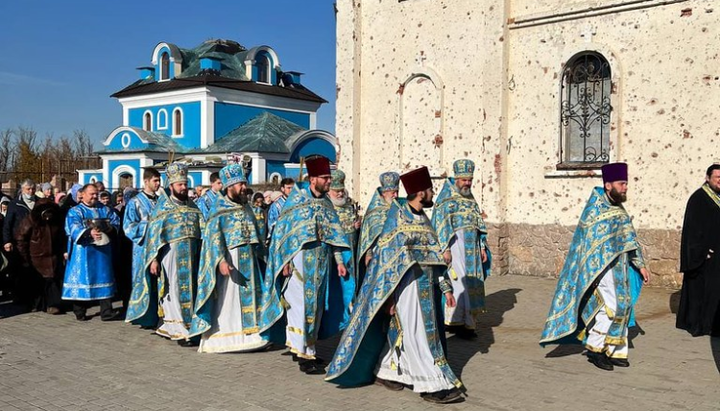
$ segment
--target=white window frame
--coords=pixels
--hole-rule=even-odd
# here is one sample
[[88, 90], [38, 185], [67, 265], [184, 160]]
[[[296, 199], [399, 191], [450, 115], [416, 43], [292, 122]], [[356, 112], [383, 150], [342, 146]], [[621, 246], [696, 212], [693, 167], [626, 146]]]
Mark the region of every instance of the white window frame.
[[[145, 131], [149, 131], [152, 132], [153, 130], [154, 118], [153, 114], [151, 110], [147, 110], [143, 113], [142, 122], [142, 127]], [[150, 129], [146, 129], [146, 117], [147, 119], [149, 115], [150, 123]]]
[[[183, 137], [185, 129], [184, 120], [184, 112], [181, 107], [175, 107], [172, 112], [172, 137]], [[180, 123], [181, 133], [177, 134], [177, 125], [175, 120], [177, 111], [180, 113]]]
[[[158, 61], [158, 67], [159, 69], [158, 78], [160, 82], [165, 81], [169, 81], [171, 78], [171, 70], [172, 59], [169, 51], [164, 49], [160, 54]], [[168, 60], [167, 74], [168, 74], [167, 78], [163, 78], [163, 56], [166, 55], [168, 56], [167, 62]]]
[[[163, 108], [158, 111], [157, 114], [156, 126], [157, 130], [167, 130], [168, 126], [168, 115], [167, 110]], [[160, 121], [163, 119], [164, 117], [164, 121]]]
[[[272, 60], [268, 53], [263, 53], [255, 58], [257, 68], [258, 76], [257, 81], [258, 83], [272, 85], [272, 76], [271, 71], [273, 68]], [[259, 66], [261, 59], [267, 62], [267, 81], [263, 81], [260, 77], [260, 73]]]

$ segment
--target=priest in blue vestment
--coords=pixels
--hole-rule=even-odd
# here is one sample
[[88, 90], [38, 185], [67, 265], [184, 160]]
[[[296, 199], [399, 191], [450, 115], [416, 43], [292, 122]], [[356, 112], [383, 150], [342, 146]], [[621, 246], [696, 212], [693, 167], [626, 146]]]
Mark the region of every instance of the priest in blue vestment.
[[460, 159], [453, 163], [454, 178], [446, 178], [433, 210], [432, 222], [437, 232], [444, 260], [450, 265], [447, 275], [452, 283], [454, 296], [458, 305], [445, 308], [445, 323], [449, 332], [454, 333], [460, 338], [469, 339], [477, 337], [475, 330], [478, 317], [485, 309], [485, 279], [489, 275], [490, 263], [490, 252], [487, 246], [487, 232], [480, 207], [472, 193], [472, 181], [476, 164], [468, 159]]
[[214, 203], [218, 197], [221, 189], [223, 188], [223, 184], [218, 172], [213, 172], [210, 176], [210, 188], [198, 199], [196, 203], [202, 214], [206, 220], [209, 216], [210, 211]]
[[285, 344], [298, 362], [301, 371], [310, 374], [323, 374], [325, 363], [316, 356], [315, 344], [317, 340], [333, 336], [344, 328], [355, 291], [355, 282], [350, 247], [337, 215], [327, 195], [331, 180], [330, 162], [327, 158], [320, 156], [305, 159], [310, 182], [298, 182], [291, 193], [273, 230], [269, 253], [268, 267], [266, 272], [260, 323], [260, 331], [274, 343]]
[[257, 351], [265, 348], [271, 344], [260, 336], [258, 327], [259, 305], [262, 297], [263, 275], [259, 259], [262, 255], [264, 242], [258, 234], [257, 223], [246, 192], [247, 181], [241, 164], [230, 164], [218, 172], [224, 188], [212, 206], [205, 226], [198, 278], [198, 288], [190, 335], [202, 335], [198, 351], [208, 353]]
[[144, 259], [144, 265], [153, 276], [158, 276], [158, 291], [162, 324], [156, 331], [157, 334], [176, 341], [183, 346], [196, 346], [199, 339], [191, 339], [189, 332], [194, 311], [193, 307], [195, 295], [203, 219], [202, 214], [195, 204], [188, 197], [187, 177], [188, 165], [181, 163], [171, 163], [166, 170], [166, 177], [169, 190], [161, 190], [157, 204], [151, 214], [146, 240]]
[[339, 218], [341, 227], [345, 233], [353, 256], [351, 257], [354, 265], [356, 261], [355, 256], [361, 224], [361, 220], [358, 214], [358, 210], [357, 203], [349, 196], [345, 186], [345, 173], [340, 170], [332, 170], [332, 179], [328, 195], [332, 203]]
[[99, 301], [102, 321], [119, 320], [122, 314], [112, 308], [112, 299], [116, 290], [113, 268], [113, 247], [120, 225], [120, 220], [115, 212], [98, 201], [98, 190], [94, 184], [87, 184], [79, 190], [81, 202], [69, 210], [65, 222], [65, 230], [69, 240], [69, 254], [65, 274], [62, 295], [62, 299], [74, 301], [73, 311], [79, 321], [87, 320], [86, 312], [90, 301]]
[[622, 204], [627, 198], [628, 167], [626, 163], [613, 163], [602, 166], [603, 187], [594, 188], [580, 218], [562, 270], [559, 275], [557, 287], [540, 341], [540, 345], [582, 342], [587, 349], [587, 359], [600, 369], [611, 371], [615, 366], [628, 368], [628, 327], [634, 325], [633, 307], [639, 295], [641, 284], [649, 281], [650, 273], [645, 266], [640, 246], [630, 217]]
[[399, 174], [395, 172], [385, 172], [379, 176], [380, 186], [376, 189], [364, 215], [360, 232], [359, 244], [357, 252], [357, 269], [358, 289], [361, 288], [369, 262], [372, 258], [372, 250], [382, 230], [387, 218], [388, 213], [393, 202], [398, 197], [399, 185]]
[[161, 181], [159, 172], [153, 168], [146, 168], [143, 173], [143, 190], [127, 202], [124, 210], [125, 214], [123, 222], [124, 233], [133, 243], [132, 266], [132, 290], [125, 321], [138, 325], [145, 329], [153, 329], [157, 326], [159, 318], [158, 313], [157, 277], [151, 275], [144, 263], [144, 250], [147, 240], [149, 217], [157, 202], [157, 193]]
[[436, 233], [423, 209], [433, 206], [433, 190], [428, 168], [422, 167], [402, 175], [401, 180], [408, 194], [407, 201], [395, 201], [389, 211], [386, 222], [374, 248], [367, 275], [354, 306], [349, 325], [341, 337], [338, 348], [328, 370], [327, 381], [346, 387], [358, 386], [374, 382], [396, 392], [410, 386], [425, 400], [434, 403], [450, 403], [462, 400], [463, 384], [449, 366], [442, 344], [436, 310], [440, 310], [440, 293], [445, 295], [446, 305], [453, 306], [455, 302], [450, 281], [440, 279], [447, 267], [443, 259]]

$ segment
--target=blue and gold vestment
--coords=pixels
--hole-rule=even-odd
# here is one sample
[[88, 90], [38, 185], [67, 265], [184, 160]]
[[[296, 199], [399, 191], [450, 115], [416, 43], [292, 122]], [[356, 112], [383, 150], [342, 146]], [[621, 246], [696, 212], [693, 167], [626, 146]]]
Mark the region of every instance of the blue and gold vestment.
[[[492, 257], [487, 244], [487, 229], [482, 218], [482, 213], [474, 197], [463, 197], [457, 188], [454, 178], [447, 178], [435, 202], [432, 218], [432, 223], [438, 235], [440, 245], [443, 252], [449, 249], [458, 231], [463, 230], [465, 257], [464, 263], [467, 286], [469, 291], [470, 311], [474, 318], [485, 309], [485, 294], [484, 281], [490, 274]], [[485, 263], [482, 262], [481, 248], [485, 248], [487, 259]]]
[[393, 349], [402, 343], [403, 333], [399, 321], [388, 315], [383, 307], [406, 275], [416, 275], [414, 283], [418, 288], [423, 321], [429, 348], [435, 363], [449, 381], [459, 388], [464, 389], [461, 381], [455, 376], [446, 359], [438, 329], [436, 311], [443, 308], [435, 306], [434, 291], [436, 277], [445, 270], [446, 266], [442, 258], [436, 233], [425, 215], [414, 215], [407, 204], [395, 200], [388, 212], [385, 224], [373, 252], [367, 275], [354, 306], [350, 323], [341, 338], [336, 352], [329, 366], [326, 381], [348, 387], [358, 386], [372, 383], [375, 378], [374, 372], [386, 343]]
[[[261, 308], [260, 330], [275, 343], [284, 344], [284, 321], [281, 321], [285, 310], [282, 294], [287, 279], [282, 275], [282, 270], [301, 249], [305, 253], [304, 276], [302, 280], [304, 285], [306, 316], [304, 335], [309, 336], [318, 335], [319, 339], [330, 337], [343, 329], [349, 317], [349, 312], [355, 289], [352, 255], [348, 241], [332, 203], [326, 195], [320, 198], [314, 198], [307, 182], [297, 182], [285, 203], [279, 218], [272, 231], [272, 238], [268, 254], [268, 263], [263, 290], [263, 301]], [[346, 277], [339, 277], [335, 267], [334, 253], [341, 254], [342, 260], [348, 272]], [[319, 325], [315, 320], [318, 304], [325, 304], [325, 309]]]
[[123, 226], [125, 235], [133, 242], [132, 281], [132, 291], [127, 310], [125, 321], [145, 326], [156, 326], [158, 321], [157, 310], [157, 294], [152, 292], [151, 283], [155, 280], [145, 268], [143, 259], [150, 215], [157, 202], [157, 198], [149, 198], [143, 191], [129, 200], [125, 208]]
[[368, 206], [362, 223], [357, 256], [358, 287], [360, 288], [364, 279], [367, 268], [365, 264], [365, 256], [372, 249], [381, 233], [391, 206], [383, 197], [379, 187], [375, 192]]
[[603, 274], [615, 276], [615, 291], [618, 303], [613, 322], [607, 334], [609, 343], [622, 344], [624, 328], [635, 324], [632, 309], [639, 295], [642, 282], [637, 268], [644, 267], [641, 251], [630, 216], [622, 206], [611, 203], [601, 187], [595, 187], [580, 218], [562, 270], [559, 276], [554, 298], [540, 340], [541, 345], [556, 343], [576, 343], [585, 339], [585, 329], [603, 306], [602, 298], [596, 288]]
[[200, 335], [211, 328], [216, 298], [214, 292], [217, 281], [218, 266], [223, 259], [232, 264], [228, 253], [238, 249], [240, 257], [235, 268], [240, 274], [240, 300], [242, 308], [242, 333], [247, 334], [258, 333], [258, 310], [262, 295], [263, 277], [258, 257], [262, 255], [262, 242], [258, 237], [253, 209], [247, 204], [237, 204], [224, 195], [220, 195], [211, 207], [204, 231], [202, 252], [200, 262], [195, 310], [190, 331], [190, 336]]
[[[183, 319], [186, 327], [190, 326], [193, 314], [193, 306], [199, 255], [201, 245], [203, 217], [197, 206], [191, 201], [181, 203], [170, 197], [169, 189], [160, 190], [158, 203], [151, 213], [146, 240], [143, 269], [148, 271], [154, 259], [161, 260], [164, 253], [172, 246], [176, 251], [176, 274], [180, 290], [179, 300]], [[168, 293], [165, 288], [166, 278], [166, 272], [158, 277], [158, 294], [161, 299]]]

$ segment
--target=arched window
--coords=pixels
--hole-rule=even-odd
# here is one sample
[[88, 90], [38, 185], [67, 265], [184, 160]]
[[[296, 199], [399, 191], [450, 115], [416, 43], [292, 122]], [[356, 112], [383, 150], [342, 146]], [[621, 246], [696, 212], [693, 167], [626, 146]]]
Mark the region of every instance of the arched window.
[[156, 128], [159, 130], [166, 130], [168, 127], [168, 114], [166, 110], [164, 109], [160, 109], [157, 114]]
[[175, 136], [182, 136], [183, 130], [183, 114], [181, 109], [176, 107], [173, 111], [173, 131], [172, 135]]
[[270, 84], [271, 82], [270, 70], [271, 68], [271, 62], [269, 56], [266, 54], [261, 54], [256, 57], [257, 77], [258, 82]]
[[611, 106], [611, 91], [612, 85], [611, 70], [608, 62], [601, 54], [594, 52], [583, 52], [570, 59], [564, 69], [562, 77], [560, 113], [561, 127], [561, 139], [560, 143], [561, 165], [570, 168], [595, 168], [609, 161]]
[[170, 76], [169, 73], [170, 62], [169, 59], [169, 55], [167, 52], [163, 52], [161, 56], [161, 63], [160, 61], [161, 68], [160, 72], [161, 76], [160, 75], [160, 80], [168, 80]]
[[152, 131], [152, 114], [150, 111], [146, 111], [144, 114], [143, 127], [144, 130], [148, 131]]

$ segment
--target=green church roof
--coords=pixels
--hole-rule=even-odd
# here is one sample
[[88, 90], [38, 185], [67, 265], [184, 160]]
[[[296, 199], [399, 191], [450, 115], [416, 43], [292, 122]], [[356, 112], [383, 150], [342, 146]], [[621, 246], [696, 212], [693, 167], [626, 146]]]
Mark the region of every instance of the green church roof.
[[268, 112], [264, 112], [222, 137], [214, 144], [202, 151], [209, 153], [252, 152], [279, 153], [286, 154], [291, 152], [287, 142], [294, 135], [307, 129]]

